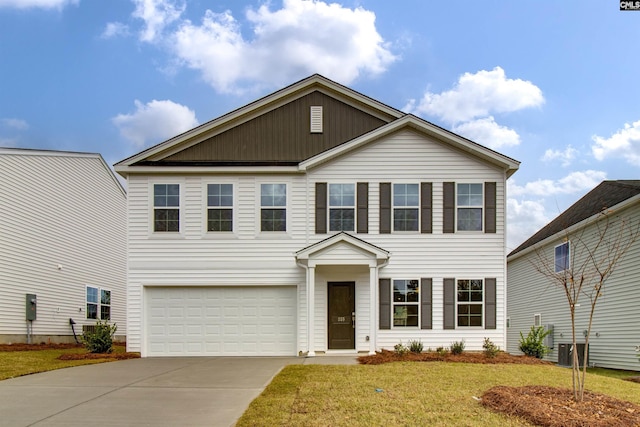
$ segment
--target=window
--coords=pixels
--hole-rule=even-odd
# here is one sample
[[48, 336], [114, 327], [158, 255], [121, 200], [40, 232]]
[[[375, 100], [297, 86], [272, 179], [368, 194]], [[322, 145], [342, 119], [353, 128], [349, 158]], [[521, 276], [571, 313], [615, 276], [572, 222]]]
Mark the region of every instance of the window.
[[207, 184], [207, 204], [208, 208], [207, 217], [207, 231], [212, 232], [229, 232], [233, 231], [233, 184]]
[[534, 326], [537, 327], [541, 326], [542, 325], [541, 318], [541, 314], [534, 314]]
[[570, 252], [569, 241], [555, 247], [555, 253], [554, 257], [555, 265], [555, 272], [558, 273], [568, 270], [570, 266]]
[[179, 184], [154, 184], [154, 232], [179, 232], [180, 226], [180, 188]]
[[393, 227], [394, 231], [419, 231], [419, 184], [393, 184]]
[[355, 231], [355, 184], [329, 184], [329, 231]]
[[393, 327], [403, 327], [407, 326], [414, 327], [418, 327], [419, 311], [419, 280], [393, 280]]
[[111, 291], [88, 286], [86, 289], [86, 318], [91, 319], [110, 320], [111, 308]]
[[463, 327], [467, 326], [476, 327], [482, 327], [483, 311], [483, 280], [457, 280], [457, 325]]
[[457, 231], [482, 231], [483, 219], [482, 221], [483, 201], [483, 184], [457, 184]]
[[286, 231], [286, 184], [261, 184], [261, 231]]

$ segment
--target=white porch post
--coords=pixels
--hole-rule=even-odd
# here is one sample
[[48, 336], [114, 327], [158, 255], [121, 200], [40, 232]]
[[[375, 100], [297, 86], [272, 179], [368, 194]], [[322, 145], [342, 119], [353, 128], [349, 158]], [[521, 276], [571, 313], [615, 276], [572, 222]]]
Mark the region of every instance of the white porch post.
[[378, 311], [377, 304], [378, 297], [377, 296], [378, 291], [377, 276], [378, 270], [377, 266], [369, 266], [370, 274], [370, 300], [369, 304], [370, 308], [370, 318], [369, 325], [370, 329], [369, 340], [369, 354], [371, 355], [375, 354], [376, 348], [376, 343], [377, 339], [376, 334], [377, 329], [376, 326], [376, 320]]
[[307, 288], [307, 326], [308, 330], [307, 334], [308, 340], [308, 349], [307, 356], [311, 357], [315, 356], [314, 345], [314, 339], [315, 341], [314, 333], [315, 303], [315, 265], [308, 267]]

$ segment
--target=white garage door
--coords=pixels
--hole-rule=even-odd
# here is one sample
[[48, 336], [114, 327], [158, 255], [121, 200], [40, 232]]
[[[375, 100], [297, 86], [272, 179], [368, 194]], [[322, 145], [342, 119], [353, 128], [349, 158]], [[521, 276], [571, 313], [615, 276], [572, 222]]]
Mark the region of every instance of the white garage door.
[[296, 287], [158, 287], [146, 289], [146, 339], [148, 356], [256, 356], [295, 355], [296, 347]]

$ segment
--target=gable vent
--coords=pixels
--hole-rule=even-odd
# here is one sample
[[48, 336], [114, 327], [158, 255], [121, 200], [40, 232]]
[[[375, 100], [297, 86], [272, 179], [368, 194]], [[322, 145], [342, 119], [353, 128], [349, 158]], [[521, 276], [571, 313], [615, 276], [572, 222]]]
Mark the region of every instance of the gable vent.
[[322, 106], [310, 106], [310, 133], [323, 133], [323, 111]]

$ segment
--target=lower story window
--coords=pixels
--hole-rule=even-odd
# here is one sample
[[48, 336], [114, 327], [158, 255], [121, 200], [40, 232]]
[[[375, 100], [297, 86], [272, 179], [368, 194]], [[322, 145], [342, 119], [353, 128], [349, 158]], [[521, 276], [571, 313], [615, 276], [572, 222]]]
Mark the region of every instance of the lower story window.
[[457, 325], [461, 327], [469, 326], [472, 327], [482, 327], [483, 311], [483, 279], [476, 279], [474, 280], [457, 280]]
[[414, 327], [418, 327], [419, 311], [419, 280], [393, 280], [393, 327], [403, 327], [407, 326]]
[[91, 319], [110, 320], [111, 308], [111, 291], [88, 286], [86, 292], [86, 318]]

